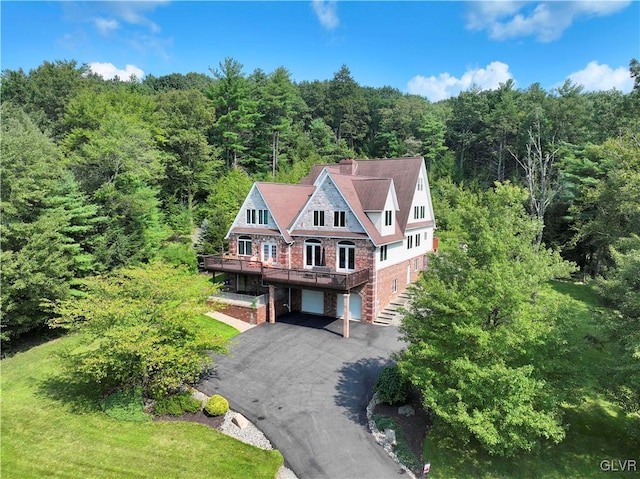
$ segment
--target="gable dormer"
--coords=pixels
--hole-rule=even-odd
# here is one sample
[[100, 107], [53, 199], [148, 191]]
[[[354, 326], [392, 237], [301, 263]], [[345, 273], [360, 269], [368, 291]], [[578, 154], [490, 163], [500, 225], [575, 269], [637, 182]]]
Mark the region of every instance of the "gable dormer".
[[354, 185], [364, 212], [374, 225], [381, 236], [393, 235], [396, 231], [397, 213], [399, 210], [398, 202], [393, 179], [371, 178], [354, 181]]

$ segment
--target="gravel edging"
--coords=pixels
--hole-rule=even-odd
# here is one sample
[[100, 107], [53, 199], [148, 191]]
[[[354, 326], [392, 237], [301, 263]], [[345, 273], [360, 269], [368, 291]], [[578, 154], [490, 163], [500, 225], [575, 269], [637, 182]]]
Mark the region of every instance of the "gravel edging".
[[394, 451], [393, 447], [386, 439], [385, 434], [378, 429], [373, 418], [373, 412], [376, 406], [381, 403], [375, 391], [366, 409], [366, 415], [369, 427], [376, 442], [382, 446], [392, 458], [411, 479], [417, 479], [414, 473], [400, 461]]
[[[223, 422], [218, 430], [224, 434], [243, 442], [265, 450], [273, 450], [274, 448], [270, 441], [266, 437], [263, 432], [250, 421], [245, 418], [249, 424], [243, 430], [231, 421], [237, 416], [243, 416], [239, 413], [230, 409], [225, 413]], [[280, 468], [275, 479], [298, 479], [295, 473], [283, 465]], [[208, 398], [205, 394], [192, 388], [192, 396], [205, 403]]]

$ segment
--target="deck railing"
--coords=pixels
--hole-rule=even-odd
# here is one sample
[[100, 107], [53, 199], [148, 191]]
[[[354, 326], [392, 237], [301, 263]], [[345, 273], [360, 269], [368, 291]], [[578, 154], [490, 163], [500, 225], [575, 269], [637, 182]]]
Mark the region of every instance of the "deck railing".
[[319, 271], [300, 269], [291, 269], [269, 266], [258, 261], [223, 255], [208, 255], [203, 257], [204, 267], [208, 271], [229, 272], [251, 274], [261, 274], [263, 283], [295, 285], [311, 287], [332, 289], [346, 291], [365, 283], [369, 280], [369, 270], [365, 269], [352, 272], [345, 272]]

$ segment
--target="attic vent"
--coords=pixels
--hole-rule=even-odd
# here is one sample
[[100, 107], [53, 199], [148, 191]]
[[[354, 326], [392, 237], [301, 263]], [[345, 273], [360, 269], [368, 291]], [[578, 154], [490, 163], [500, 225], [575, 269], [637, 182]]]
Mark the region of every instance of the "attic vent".
[[355, 160], [351, 159], [342, 159], [339, 164], [340, 170], [340, 174], [347, 175], [355, 175], [357, 168], [357, 163]]

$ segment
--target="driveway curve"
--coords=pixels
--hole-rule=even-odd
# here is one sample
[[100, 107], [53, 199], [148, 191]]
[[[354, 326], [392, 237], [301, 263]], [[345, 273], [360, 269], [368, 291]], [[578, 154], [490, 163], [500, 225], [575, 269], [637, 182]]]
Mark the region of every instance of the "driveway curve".
[[341, 337], [342, 321], [331, 319], [292, 313], [273, 324], [264, 324], [243, 333], [233, 339], [230, 355], [216, 356], [213, 374], [200, 384], [200, 389], [208, 395], [221, 394], [228, 398], [232, 409], [239, 411], [259, 427], [283, 455], [288, 466], [302, 479], [322, 478], [333, 479], [384, 479], [406, 476], [400, 468], [374, 440], [368, 429], [365, 409], [371, 397], [372, 387], [382, 367], [387, 364], [391, 353], [401, 349], [403, 344], [397, 340], [398, 328], [376, 326], [352, 322], [350, 339]]

